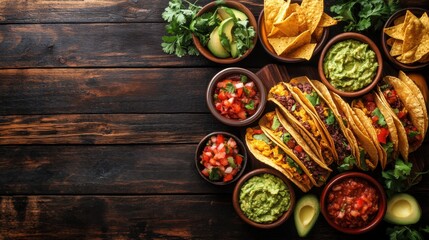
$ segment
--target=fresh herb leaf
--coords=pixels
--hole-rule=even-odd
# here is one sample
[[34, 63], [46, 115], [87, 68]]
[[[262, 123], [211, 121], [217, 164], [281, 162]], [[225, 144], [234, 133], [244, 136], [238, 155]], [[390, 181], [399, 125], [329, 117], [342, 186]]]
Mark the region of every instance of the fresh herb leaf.
[[287, 144], [291, 139], [292, 137], [290, 133], [286, 132], [281, 136], [281, 138], [283, 142], [283, 143]]
[[227, 159], [229, 164], [232, 168], [236, 168], [236, 163], [235, 165], [234, 158], [231, 156], [230, 155]]
[[279, 125], [281, 125], [279, 120], [276, 115], [275, 117], [274, 115], [273, 121], [271, 127], [271, 129], [275, 131], [276, 130], [281, 126]]
[[291, 108], [291, 111], [295, 111], [296, 107], [296, 104], [293, 104]]
[[257, 134], [253, 135], [253, 137], [255, 140], [259, 140], [263, 141], [268, 144], [271, 144], [271, 142], [268, 137], [264, 134], [263, 133], [261, 134]]
[[342, 164], [337, 167], [337, 170], [341, 172], [349, 170], [353, 168], [353, 164], [354, 165], [356, 164], [356, 160], [354, 156], [352, 155], [350, 155], [343, 159], [343, 161]]
[[249, 110], [254, 110], [255, 108], [255, 104], [253, 100], [249, 100], [251, 101], [249, 103], [245, 105], [245, 108]]
[[187, 1], [185, 1], [187, 4], [187, 8], [182, 0], [170, 0], [168, 6], [164, 10], [162, 14], [163, 20], [167, 22], [165, 27], [167, 35], [163, 36], [161, 46], [163, 51], [168, 54], [174, 54], [179, 57], [182, 57], [186, 55], [198, 55], [199, 53], [195, 47], [192, 40], [192, 32], [188, 27], [195, 16], [201, 7]]
[[384, 116], [381, 112], [379, 108], [375, 108], [371, 114], [373, 116], [377, 116], [378, 118], [378, 122], [377, 120], [378, 125], [382, 126], [386, 126], [387, 123], [386, 122]]
[[318, 94], [316, 93], [318, 92], [313, 92], [310, 94], [306, 94], [305, 96], [310, 102], [313, 106], [316, 106], [320, 104], [320, 99]]
[[236, 89], [234, 85], [230, 82], [226, 84], [225, 89], [228, 93], [234, 93]]
[[399, 9], [399, 0], [341, 0], [336, 2], [336, 4], [330, 7], [330, 10], [338, 15], [333, 18], [335, 18], [346, 23], [344, 29], [346, 31], [363, 31], [371, 29], [374, 31], [381, 29], [384, 23], [388, 18], [392, 14]]
[[245, 75], [240, 75], [240, 80], [242, 83], [246, 83], [248, 81], [248, 77]]
[[330, 109], [328, 109], [328, 115], [326, 119], [326, 123], [327, 125], [331, 125], [335, 123], [336, 121], [335, 117], [332, 110]]
[[298, 173], [298, 174], [302, 174], [303, 172], [303, 171], [299, 165], [291, 158], [288, 155], [286, 158], [286, 161], [290, 166], [295, 168]]
[[[389, 237], [389, 239], [394, 240], [422, 240], [424, 239], [421, 233], [419, 232], [425, 232], [425, 228], [421, 228], [420, 231], [419, 231], [415, 229], [410, 226], [393, 226], [395, 227], [390, 227], [386, 229], [386, 233]], [[429, 226], [426, 226], [427, 229]]]
[[411, 137], [409, 138], [414, 137], [420, 134], [420, 132], [418, 131], [410, 131], [408, 134], [408, 136]]
[[210, 170], [209, 175], [209, 179], [215, 181], [220, 180], [221, 176], [220, 171], [220, 169], [216, 167], [214, 167]]

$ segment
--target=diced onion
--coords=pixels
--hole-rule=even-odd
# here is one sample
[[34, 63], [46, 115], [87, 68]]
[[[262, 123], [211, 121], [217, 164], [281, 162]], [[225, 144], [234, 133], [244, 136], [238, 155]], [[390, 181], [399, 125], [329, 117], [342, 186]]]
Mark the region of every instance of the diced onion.
[[245, 85], [241, 82], [239, 82], [235, 84], [235, 88], [240, 89], [238, 88], [243, 88], [244, 86]]
[[233, 169], [231, 168], [233, 167], [227, 167], [225, 170], [226, 175], [227, 174], [231, 173]]

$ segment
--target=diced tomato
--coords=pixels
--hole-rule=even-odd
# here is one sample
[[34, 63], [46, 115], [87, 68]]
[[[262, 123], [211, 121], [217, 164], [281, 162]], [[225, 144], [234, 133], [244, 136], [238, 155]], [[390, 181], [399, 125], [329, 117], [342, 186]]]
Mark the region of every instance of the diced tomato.
[[296, 144], [295, 143], [295, 142], [291, 140], [286, 143], [286, 144], [290, 149], [294, 149]]
[[226, 174], [223, 179], [224, 182], [227, 182], [232, 180], [233, 179], [233, 175], [231, 174]]
[[235, 159], [236, 164], [241, 165], [241, 164], [243, 160], [242, 156], [238, 155], [237, 156], [236, 154]]
[[237, 97], [241, 97], [243, 93], [243, 88], [239, 88], [238, 90], [237, 88]]
[[406, 117], [406, 113], [404, 109], [403, 111], [399, 111], [397, 115], [399, 119], [402, 119], [405, 115]]
[[227, 159], [228, 158], [224, 158], [220, 159], [220, 164], [223, 166], [227, 166], [229, 163]]
[[216, 144], [219, 145], [225, 141], [223, 134], [218, 134], [216, 140]]
[[253, 134], [262, 134], [263, 133], [262, 129], [253, 129]]
[[372, 123], [376, 123], [379, 119], [379, 117], [375, 115], [373, 117], [372, 115], [371, 121], [372, 119]]
[[294, 148], [295, 151], [299, 152], [299, 153], [303, 151], [303, 149], [300, 145], [296, 145]]
[[211, 165], [216, 166], [217, 165], [217, 161], [213, 158], [212, 157], [209, 161]]
[[375, 103], [376, 102], [366, 102], [366, 106], [365, 107], [371, 112], [377, 107]]
[[227, 99], [227, 97], [224, 91], [220, 91], [218, 94], [218, 99], [222, 101]]
[[208, 177], [209, 175], [209, 173], [208, 168], [205, 168], [201, 171], [204, 176]]
[[389, 130], [385, 128], [381, 128], [380, 131], [377, 136], [379, 142], [383, 144], [386, 144], [386, 140], [389, 134]]
[[246, 119], [247, 114], [246, 113], [245, 111], [242, 111], [237, 114], [239, 118], [243, 120]]
[[232, 110], [234, 113], [238, 113], [241, 112], [242, 109], [240, 105], [236, 103], [233, 103], [231, 106]]

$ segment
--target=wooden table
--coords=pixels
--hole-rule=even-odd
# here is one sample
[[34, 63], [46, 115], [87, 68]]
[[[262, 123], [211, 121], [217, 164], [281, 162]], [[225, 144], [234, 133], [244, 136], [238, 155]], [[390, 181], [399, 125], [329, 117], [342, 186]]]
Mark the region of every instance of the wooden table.
[[[276, 64], [287, 69], [290, 76], [306, 75], [317, 79], [316, 60], [303, 64], [282, 64], [274, 61], [259, 44], [251, 55], [241, 63], [225, 66], [212, 63], [202, 57], [177, 57], [163, 53], [160, 46], [165, 24], [160, 16], [167, 4], [168, 0], [62, 0], [1, 0], [0, 5], [0, 216], [0, 239], [293, 239], [297, 237], [293, 219], [277, 229], [264, 231], [250, 227], [239, 219], [232, 207], [232, 187], [214, 187], [200, 178], [194, 167], [194, 152], [197, 144], [203, 136], [213, 131], [228, 131], [239, 134], [240, 129], [223, 126], [208, 111], [204, 98], [207, 84], [213, 75], [222, 69], [231, 66], [243, 67], [256, 72], [268, 64]], [[369, 237], [385, 238], [386, 223], [381, 224], [376, 230], [362, 236], [348, 236], [335, 231], [320, 217], [308, 239], [355, 239]], [[421, 202], [423, 210], [422, 224], [429, 223], [429, 176], [424, 176], [421, 183], [409, 191]], [[258, 17], [263, 0], [242, 1]], [[419, 161], [427, 161], [429, 153], [427, 141], [415, 155]], [[331, 32], [331, 36], [342, 30], [337, 26]], [[207, 4], [209, 0], [200, 0], [199, 5]]]

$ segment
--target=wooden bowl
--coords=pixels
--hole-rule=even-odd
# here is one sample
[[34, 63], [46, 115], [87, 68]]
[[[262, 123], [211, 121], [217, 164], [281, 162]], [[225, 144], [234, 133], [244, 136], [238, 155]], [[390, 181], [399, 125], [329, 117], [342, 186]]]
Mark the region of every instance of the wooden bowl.
[[[390, 51], [391, 47], [387, 44], [387, 40], [389, 39], [389, 36], [382, 31], [381, 34], [381, 41], [382, 47], [384, 54], [393, 65], [397, 68], [404, 71], [414, 71], [419, 70], [428, 66], [429, 66], [429, 62], [425, 63], [421, 63], [405, 64], [399, 61], [394, 57], [390, 55]], [[402, 16], [405, 16], [407, 10], [411, 11], [413, 14], [420, 18], [423, 13], [425, 12], [429, 14], [429, 10], [427, 10], [422, 8], [412, 7], [408, 7], [410, 8], [406, 8], [399, 10], [390, 16], [388, 20], [386, 22], [383, 29], [386, 28], [393, 26], [396, 19]]]
[[[250, 71], [246, 69], [237, 67], [231, 67], [220, 71], [213, 77], [209, 84], [207, 88], [206, 97], [206, 102], [209, 109], [213, 116], [221, 122], [225, 124], [230, 126], [241, 127], [247, 126], [257, 121], [264, 112], [267, 100], [267, 94], [266, 89], [261, 79], [257, 75]], [[214, 99], [214, 95], [217, 88], [217, 83], [229, 77], [243, 75], [247, 76], [249, 82], [253, 81], [259, 93], [260, 98], [260, 102], [256, 108], [256, 112], [244, 119], [245, 120], [228, 118], [223, 115], [216, 109]]]
[[[381, 78], [383, 69], [383, 60], [382, 55], [376, 44], [370, 39], [364, 35], [359, 33], [352, 32], [340, 33], [342, 34], [337, 35], [330, 40], [323, 49], [318, 62], [318, 70], [319, 76], [322, 82], [332, 91], [343, 97], [356, 97], [361, 96], [367, 93], [373, 89]], [[338, 89], [332, 85], [325, 75], [323, 65], [325, 57], [331, 47], [335, 44], [350, 39], [354, 39], [364, 43], [368, 44], [371, 49], [375, 52], [378, 65], [377, 71], [375, 76], [370, 84], [359, 90], [355, 91], [345, 91]]]
[[[269, 168], [261, 168], [252, 171], [243, 176], [237, 183], [234, 189], [233, 194], [233, 205], [236, 212], [243, 221], [252, 226], [258, 228], [265, 229], [269, 229], [277, 227], [281, 225], [288, 220], [293, 213], [295, 207], [296, 199], [295, 193], [293, 188], [291, 184], [287, 178], [281, 173], [276, 170]], [[276, 220], [270, 223], [260, 223], [250, 220], [243, 212], [240, 206], [240, 192], [243, 185], [250, 179], [255, 176], [261, 175], [263, 174], [270, 174], [277, 177], [281, 179], [289, 190], [290, 194], [290, 202], [288, 210], [286, 211]]]
[[[244, 143], [236, 136], [230, 133], [226, 132], [218, 131], [220, 132], [212, 132], [207, 135], [201, 140], [197, 146], [195, 153], [195, 165], [197, 171], [203, 179], [212, 184], [222, 186], [231, 184], [237, 181], [241, 176], [244, 172], [247, 164], [247, 152]], [[202, 172], [205, 167], [201, 162], [201, 156], [205, 147], [206, 147], [208, 142], [212, 136], [216, 136], [221, 133], [225, 138], [230, 137], [234, 139], [237, 144], [239, 152], [242, 156], [243, 159], [241, 164], [241, 168], [233, 178], [232, 180], [226, 182], [222, 180], [216, 181], [210, 179], [205, 175]]]
[[[200, 53], [202, 55], [209, 60], [221, 64], [230, 64], [238, 62], [242, 60], [248, 56], [252, 52], [256, 45], [257, 41], [257, 36], [254, 36], [253, 41], [253, 46], [246, 51], [241, 57], [234, 58], [230, 57], [226, 58], [220, 58], [213, 55], [207, 47], [203, 46], [197, 36], [193, 35], [193, 42], [197, 49]], [[248, 18], [249, 23], [254, 29], [257, 33], [257, 22], [254, 16], [250, 10], [244, 5], [237, 1], [232, 1], [226, 0], [222, 5], [232, 8], [236, 9], [244, 13]], [[199, 16], [205, 13], [211, 11], [213, 11], [219, 6], [214, 0], [206, 5], [198, 12], [196, 16]]]
[[[322, 214], [330, 226], [341, 232], [349, 234], [361, 234], [369, 231], [375, 228], [383, 219], [386, 212], [387, 203], [385, 191], [379, 182], [368, 174], [361, 172], [345, 172], [334, 177], [326, 184], [322, 191], [320, 199], [320, 208]], [[374, 212], [370, 221], [365, 225], [359, 227], [343, 226], [338, 225], [332, 218], [330, 214], [329, 215], [328, 205], [336, 201], [329, 198], [330, 193], [335, 188], [339, 189], [339, 184], [350, 179], [354, 179], [356, 181], [364, 181], [373, 188], [378, 196], [378, 210]], [[345, 196], [351, 197], [353, 202], [352, 205], [357, 206], [364, 204], [364, 200], [360, 200], [365, 195], [356, 193], [358, 197], [354, 198], [353, 193], [347, 193], [343, 186], [340, 191], [335, 191], [335, 194], [332, 195], [334, 199], [337, 197], [341, 198]], [[347, 216], [347, 206], [346, 205], [345, 215], [345, 219]], [[340, 222], [345, 223], [348, 221], [341, 219]], [[344, 206], [339, 207], [344, 209]]]
[[[262, 10], [260, 16], [259, 14], [258, 23], [258, 36], [261, 44], [267, 53], [275, 59], [281, 62], [288, 63], [296, 63], [308, 61], [307, 59], [301, 58], [290, 58], [282, 56], [277, 55], [277, 54], [274, 49], [268, 41], [265, 27], [264, 14], [264, 10]], [[329, 34], [329, 28], [325, 27], [324, 30], [323, 34], [320, 41], [318, 42], [314, 51], [312, 55], [312, 57], [316, 56], [323, 48], [324, 44], [327, 42]]]

